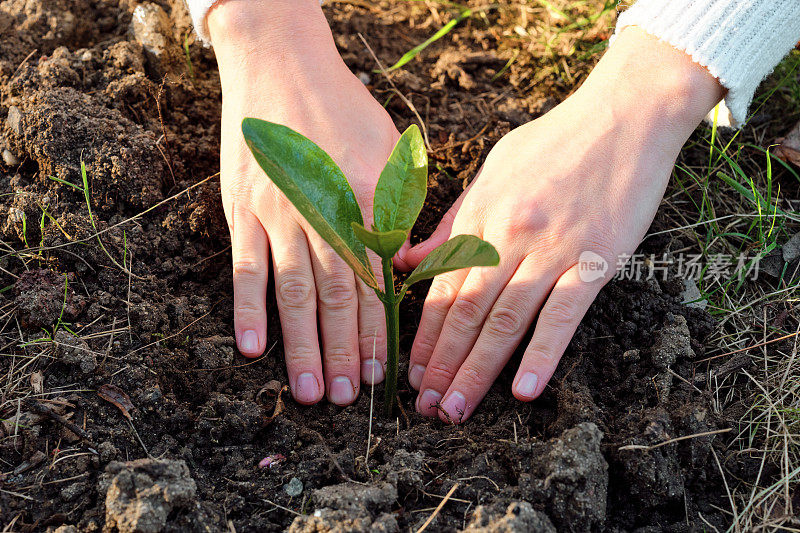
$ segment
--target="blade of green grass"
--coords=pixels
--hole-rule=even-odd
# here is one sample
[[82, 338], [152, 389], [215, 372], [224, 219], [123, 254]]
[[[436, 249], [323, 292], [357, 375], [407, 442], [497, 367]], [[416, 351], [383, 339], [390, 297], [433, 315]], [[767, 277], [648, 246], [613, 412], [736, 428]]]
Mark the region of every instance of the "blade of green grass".
[[[459, 23], [473, 14], [472, 9], [466, 9], [455, 18], [446, 24], [432, 36], [422, 43], [413, 48], [407, 52], [394, 64], [385, 70], [390, 71], [400, 68], [416, 57], [422, 51], [434, 42], [440, 39], [446, 35]], [[379, 69], [373, 72], [380, 72]]]
[[490, 81], [494, 81], [506, 72], [515, 61], [519, 55], [519, 50], [515, 49], [512, 56], [500, 70], [492, 77]]
[[59, 183], [72, 187], [82, 192], [83, 192], [83, 189], [79, 186], [75, 184], [53, 176], [48, 176], [48, 178]]

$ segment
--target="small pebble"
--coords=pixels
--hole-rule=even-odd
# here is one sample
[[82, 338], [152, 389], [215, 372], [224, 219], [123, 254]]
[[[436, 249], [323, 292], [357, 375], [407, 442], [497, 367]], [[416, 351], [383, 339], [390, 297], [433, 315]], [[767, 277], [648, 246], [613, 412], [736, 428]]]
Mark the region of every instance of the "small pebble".
[[371, 81], [371, 77], [368, 73], [364, 72], [359, 72], [358, 75], [359, 80], [365, 85], [369, 85]]
[[19, 164], [19, 159], [12, 153], [7, 149], [2, 150], [2, 158], [5, 164], [10, 167], [15, 166]]
[[297, 477], [293, 477], [288, 483], [283, 486], [283, 490], [291, 497], [295, 497], [300, 495], [303, 490], [303, 484]]

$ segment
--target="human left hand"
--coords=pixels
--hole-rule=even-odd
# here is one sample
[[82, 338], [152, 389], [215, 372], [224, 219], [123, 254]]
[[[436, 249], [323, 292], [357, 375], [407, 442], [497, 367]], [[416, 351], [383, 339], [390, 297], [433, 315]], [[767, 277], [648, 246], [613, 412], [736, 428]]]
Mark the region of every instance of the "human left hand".
[[[580, 89], [548, 114], [509, 133], [491, 150], [479, 175], [446, 215], [432, 237], [406, 253], [403, 260], [412, 267], [451, 235], [473, 234], [495, 245], [501, 258], [499, 267], [462, 270], [437, 276], [431, 286], [410, 355], [409, 381], [420, 393], [415, 404], [419, 413], [457, 423], [471, 416], [538, 314], [535, 330], [513, 382], [513, 394], [522, 402], [540, 396], [583, 316], [603, 285], [613, 277], [619, 255], [633, 253], [655, 215], [680, 148], [703, 117], [724, 94], [717, 80], [685, 54], [633, 27], [626, 29]], [[583, 282], [578, 264], [583, 252], [594, 252], [610, 266], [601, 278]]]

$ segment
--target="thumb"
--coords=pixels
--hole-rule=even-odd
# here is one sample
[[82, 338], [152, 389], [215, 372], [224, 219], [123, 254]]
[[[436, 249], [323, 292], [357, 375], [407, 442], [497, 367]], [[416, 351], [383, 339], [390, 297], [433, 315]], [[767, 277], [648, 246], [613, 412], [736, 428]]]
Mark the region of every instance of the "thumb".
[[405, 259], [408, 252], [411, 248], [410, 239], [406, 239], [406, 240], [399, 250], [393, 258], [393, 266], [400, 271], [405, 272], [410, 271], [413, 267], [407, 263]]
[[[455, 216], [458, 210], [460, 203], [454, 204], [445, 214], [437, 227], [430, 237], [417, 245], [408, 249], [400, 258], [410, 269], [414, 268], [432, 251], [437, 247], [447, 241], [450, 237]], [[401, 249], [398, 256], [404, 251]]]
[[406, 270], [410, 270], [414, 268], [432, 251], [437, 247], [447, 241], [450, 237], [455, 217], [471, 187], [474, 180], [464, 191], [444, 215], [435, 230], [429, 238], [418, 244], [412, 247], [408, 242], [401, 248], [395, 258], [395, 264], [399, 268], [406, 265]]

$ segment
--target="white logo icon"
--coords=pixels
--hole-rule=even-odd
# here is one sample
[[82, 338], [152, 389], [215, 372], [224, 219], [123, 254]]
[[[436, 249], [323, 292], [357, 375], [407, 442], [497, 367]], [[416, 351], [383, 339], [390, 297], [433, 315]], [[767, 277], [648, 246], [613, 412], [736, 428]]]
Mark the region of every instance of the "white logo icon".
[[603, 278], [608, 270], [608, 264], [606, 260], [598, 254], [591, 251], [585, 251], [580, 254], [578, 264], [578, 271], [580, 279], [584, 282], [589, 283]]

